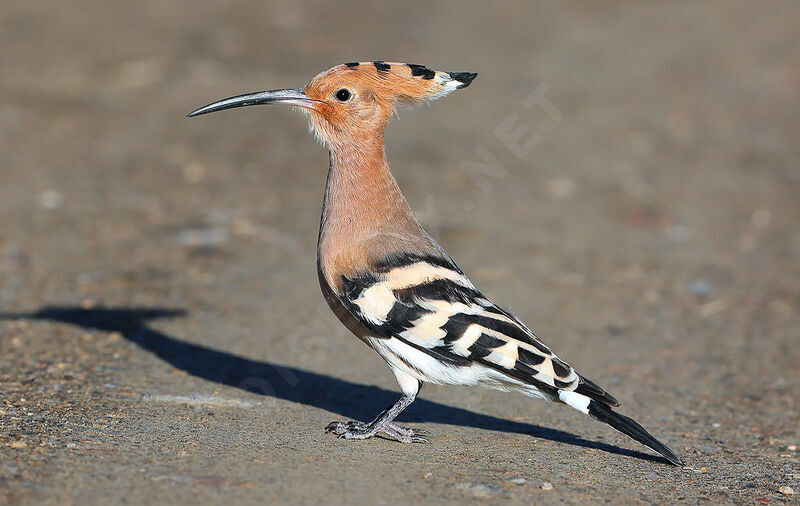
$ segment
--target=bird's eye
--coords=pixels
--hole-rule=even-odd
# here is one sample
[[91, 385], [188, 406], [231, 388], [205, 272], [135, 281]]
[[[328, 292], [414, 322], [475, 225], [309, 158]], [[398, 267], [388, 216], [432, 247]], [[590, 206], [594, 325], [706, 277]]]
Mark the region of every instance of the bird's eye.
[[345, 102], [351, 98], [351, 94], [349, 90], [343, 88], [338, 90], [335, 94], [335, 96], [339, 101], [344, 102]]

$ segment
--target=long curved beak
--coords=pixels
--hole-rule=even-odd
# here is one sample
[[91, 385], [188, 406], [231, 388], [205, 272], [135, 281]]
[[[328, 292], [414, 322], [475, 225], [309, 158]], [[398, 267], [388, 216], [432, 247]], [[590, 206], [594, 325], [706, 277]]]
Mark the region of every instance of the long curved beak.
[[292, 89], [284, 89], [263, 91], [235, 96], [211, 103], [203, 107], [197, 109], [188, 114], [187, 117], [194, 117], [200, 115], [228, 109], [254, 105], [285, 104], [308, 108], [313, 108], [314, 104], [321, 101], [311, 99], [306, 96], [302, 88], [294, 88]]

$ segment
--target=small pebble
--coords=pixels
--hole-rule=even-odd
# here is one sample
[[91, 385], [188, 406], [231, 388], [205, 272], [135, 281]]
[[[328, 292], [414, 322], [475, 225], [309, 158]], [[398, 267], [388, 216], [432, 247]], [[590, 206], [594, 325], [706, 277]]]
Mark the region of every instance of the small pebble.
[[720, 423], [715, 422], [711, 424], [713, 428], [719, 428], [721, 426]]
[[503, 493], [502, 489], [495, 485], [483, 483], [467, 482], [460, 482], [455, 484], [456, 488], [467, 491], [476, 497], [490, 497], [490, 496]]
[[60, 208], [63, 202], [63, 197], [61, 193], [54, 189], [49, 189], [41, 192], [36, 196], [36, 201], [39, 206], [47, 210], [52, 210]]
[[763, 229], [767, 228], [770, 224], [771, 220], [771, 212], [766, 209], [761, 209], [754, 212], [751, 219], [753, 226], [758, 229]]
[[524, 484], [526, 481], [524, 478], [520, 477], [516, 477], [508, 480], [510, 482], [515, 484], [520, 485]]
[[694, 295], [701, 297], [707, 297], [710, 293], [712, 289], [711, 285], [708, 281], [701, 279], [695, 279], [688, 283], [687, 289]]
[[205, 179], [206, 175], [206, 169], [201, 163], [193, 162], [188, 164], [183, 167], [183, 176], [186, 181], [191, 184], [195, 184], [201, 182]]
[[571, 197], [575, 192], [575, 183], [571, 179], [563, 178], [554, 178], [547, 181], [547, 188], [549, 192], [554, 198], [561, 199], [566, 199]]
[[793, 444], [792, 445], [788, 445], [787, 448], [788, 451], [795, 451], [797, 450], [797, 446]]
[[794, 495], [794, 491], [792, 487], [788, 486], [781, 486], [778, 490], [781, 494], [786, 495]]
[[551, 490], [553, 489], [553, 485], [551, 483], [547, 482], [543, 482], [540, 486], [541, 489], [544, 490]]
[[174, 240], [181, 245], [194, 247], [203, 246], [212, 246], [222, 244], [228, 241], [228, 235], [225, 229], [219, 228], [203, 228], [199, 229], [186, 229], [179, 232], [175, 235]]
[[684, 225], [673, 225], [667, 229], [667, 236], [670, 241], [677, 243], [686, 243], [689, 239], [689, 228]]
[[13, 441], [8, 445], [12, 448], [19, 449], [26, 448], [27, 446], [26, 442], [21, 440], [17, 440], [19, 441]]

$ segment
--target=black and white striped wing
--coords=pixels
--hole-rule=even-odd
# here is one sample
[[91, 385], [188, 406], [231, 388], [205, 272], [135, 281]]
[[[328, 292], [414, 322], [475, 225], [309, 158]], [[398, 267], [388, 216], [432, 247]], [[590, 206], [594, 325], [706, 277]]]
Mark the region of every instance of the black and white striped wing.
[[344, 293], [339, 299], [356, 320], [378, 338], [397, 339], [450, 365], [463, 366], [479, 363], [521, 382], [535, 387], [551, 398], [564, 400], [564, 393], [573, 391], [611, 406], [618, 405], [617, 401], [595, 384], [579, 375], [555, 354], [519, 320], [484, 297], [449, 258], [407, 255], [388, 259], [376, 266], [372, 272], [352, 279], [343, 278]]

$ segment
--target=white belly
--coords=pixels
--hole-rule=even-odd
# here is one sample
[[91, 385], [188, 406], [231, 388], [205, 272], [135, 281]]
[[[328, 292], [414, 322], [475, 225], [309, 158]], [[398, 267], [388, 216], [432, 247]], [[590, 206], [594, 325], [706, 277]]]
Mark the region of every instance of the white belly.
[[366, 343], [377, 351], [394, 372], [403, 388], [401, 378], [404, 374], [423, 382], [438, 384], [446, 384], [472, 386], [479, 385], [495, 389], [517, 391], [533, 397], [542, 398], [548, 398], [534, 386], [523, 383], [500, 372], [478, 363], [462, 366], [447, 364], [428, 354], [410, 346], [395, 338], [386, 339], [365, 336]]

